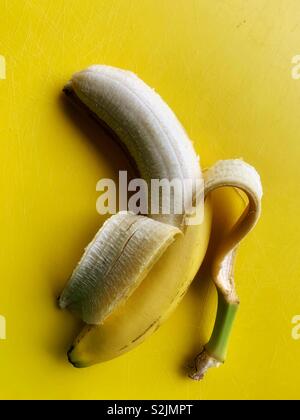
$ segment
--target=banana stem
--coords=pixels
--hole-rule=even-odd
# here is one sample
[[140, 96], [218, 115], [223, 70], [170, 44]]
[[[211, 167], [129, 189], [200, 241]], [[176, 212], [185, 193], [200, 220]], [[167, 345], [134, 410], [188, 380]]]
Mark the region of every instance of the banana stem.
[[228, 302], [223, 294], [218, 290], [218, 303], [217, 314], [215, 323], [213, 331], [211, 337], [209, 341], [205, 347], [209, 354], [221, 362], [224, 362], [226, 358], [229, 340], [233, 325], [239, 305], [239, 303], [232, 303]]
[[208, 343], [204, 347], [203, 351], [195, 358], [195, 371], [190, 375], [192, 379], [199, 380], [203, 378], [207, 370], [212, 367], [218, 367], [223, 364], [226, 358], [229, 341], [233, 325], [239, 305], [237, 301], [232, 302], [223, 294], [221, 290], [218, 290], [218, 303], [216, 319], [211, 337]]

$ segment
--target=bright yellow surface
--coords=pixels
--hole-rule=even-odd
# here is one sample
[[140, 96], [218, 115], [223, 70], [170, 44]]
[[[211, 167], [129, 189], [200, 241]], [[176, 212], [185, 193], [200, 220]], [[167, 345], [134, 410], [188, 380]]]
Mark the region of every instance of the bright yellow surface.
[[[300, 82], [291, 77], [292, 57], [300, 53], [300, 3], [293, 0], [92, 0], [2, 0], [0, 15], [0, 54], [6, 58], [6, 80], [0, 80], [1, 138], [0, 182], [1, 190], [1, 245], [0, 249], [1, 285], [0, 312], [7, 320], [7, 340], [0, 340], [0, 398], [300, 398], [300, 340], [292, 340], [292, 318], [300, 313], [299, 180], [300, 152], [300, 120], [299, 116]], [[194, 383], [184, 375], [184, 366], [197, 352], [208, 337], [215, 310], [215, 293], [204, 274], [200, 277], [170, 320], [143, 345], [121, 358], [84, 370], [76, 370], [66, 362], [65, 351], [79, 327], [71, 315], [56, 308], [55, 300], [86, 245], [103, 221], [96, 213], [96, 181], [102, 177], [116, 176], [119, 169], [128, 167], [125, 159], [109, 138], [100, 135], [90, 122], [61, 99], [60, 90], [72, 73], [94, 63], [103, 63], [130, 69], [159, 91], [175, 111], [194, 140], [204, 167], [221, 158], [242, 157], [257, 167], [262, 176], [264, 188], [263, 217], [255, 230], [241, 246], [236, 267], [236, 279], [242, 303], [231, 342], [227, 364], [210, 372], [203, 383]]]

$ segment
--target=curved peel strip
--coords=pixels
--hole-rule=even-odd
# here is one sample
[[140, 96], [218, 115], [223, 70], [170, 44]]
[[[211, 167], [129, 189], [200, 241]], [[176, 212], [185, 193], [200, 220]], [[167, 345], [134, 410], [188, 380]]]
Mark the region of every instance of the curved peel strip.
[[204, 173], [205, 187], [205, 196], [215, 189], [226, 186], [238, 188], [243, 191], [247, 195], [249, 202], [243, 213], [230, 232], [219, 245], [214, 256], [212, 264], [212, 277], [218, 292], [218, 308], [217, 315], [213, 331], [209, 342], [205, 345], [203, 351], [195, 358], [195, 369], [190, 375], [192, 379], [199, 380], [203, 378], [207, 370], [212, 367], [217, 367], [225, 361], [229, 338], [233, 323], [239, 304], [239, 300], [236, 292], [233, 273], [235, 257], [237, 248], [242, 239], [254, 228], [260, 216], [261, 211], [262, 187], [259, 175], [255, 169], [245, 162], [239, 159], [219, 161]]
[[240, 159], [233, 159], [219, 161], [204, 173], [205, 185], [205, 195], [209, 194], [212, 190], [226, 186], [235, 187], [243, 191], [248, 197], [249, 203], [241, 216], [229, 234], [219, 246], [214, 259], [213, 268], [213, 277], [216, 284], [231, 301], [235, 301], [235, 290], [232, 275], [234, 260], [234, 255], [237, 247], [240, 242], [255, 226], [260, 216], [261, 211], [262, 187], [259, 175], [253, 167]]
[[87, 247], [83, 256], [71, 277], [59, 300], [60, 308], [67, 308], [79, 315], [82, 320], [89, 324], [101, 324], [119, 304], [125, 301], [139, 285], [154, 264], [173, 241], [176, 234], [181, 234], [180, 230], [175, 227], [155, 221], [147, 217], [135, 215], [129, 212], [120, 212], [107, 220], [97, 234], [92, 242]]

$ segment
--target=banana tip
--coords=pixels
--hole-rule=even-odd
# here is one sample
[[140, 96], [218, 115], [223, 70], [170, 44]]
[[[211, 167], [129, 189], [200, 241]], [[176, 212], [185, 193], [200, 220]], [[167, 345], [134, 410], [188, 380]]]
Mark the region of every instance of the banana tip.
[[90, 366], [90, 364], [82, 362], [83, 361], [74, 360], [74, 353], [75, 347], [73, 344], [68, 351], [67, 354], [68, 360], [71, 365], [76, 368], [85, 368]]
[[71, 96], [73, 92], [72, 86], [71, 82], [68, 82], [64, 87], [62, 91], [64, 91], [62, 92], [68, 96]]
[[78, 362], [73, 360], [72, 357], [72, 353], [74, 349], [74, 348], [73, 344], [68, 351], [67, 354], [68, 360], [70, 364], [72, 364], [73, 367], [78, 368], [84, 367]]

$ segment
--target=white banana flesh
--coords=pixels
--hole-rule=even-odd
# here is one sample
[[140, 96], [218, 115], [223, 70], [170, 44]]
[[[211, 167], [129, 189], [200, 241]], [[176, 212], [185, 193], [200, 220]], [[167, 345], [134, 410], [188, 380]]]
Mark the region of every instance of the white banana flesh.
[[[157, 93], [131, 72], [108, 66], [99, 66], [91, 67], [74, 75], [70, 83], [69, 87], [82, 102], [102, 121], [112, 129], [126, 148], [136, 164], [141, 177], [150, 185], [152, 179], [183, 180], [202, 180], [202, 176], [198, 157], [195, 152], [193, 146], [184, 129], [173, 112]], [[182, 228], [184, 214], [179, 215], [173, 214], [165, 215], [161, 214], [149, 216], [158, 220]], [[194, 191], [184, 190], [185, 199], [192, 201], [192, 197], [186, 196]], [[157, 205], [161, 211], [161, 200]], [[175, 196], [175, 201], [181, 197]], [[183, 206], [184, 202], [178, 203]]]
[[[204, 257], [209, 239], [211, 222], [211, 211], [208, 198], [206, 200], [203, 224], [198, 226], [185, 226], [190, 214], [162, 214], [146, 217], [129, 214], [112, 216], [99, 232], [84, 254], [60, 298], [60, 306], [69, 308], [79, 315], [88, 325], [75, 341], [69, 353], [69, 359], [75, 366], [82, 367], [115, 357], [129, 350], [141, 342], [165, 320], [180, 301], [200, 266]], [[93, 66], [74, 75], [65, 91], [86, 107], [116, 134], [134, 160], [141, 176], [150, 185], [152, 179], [181, 180], [184, 188], [184, 180], [201, 181], [203, 178], [198, 157], [195, 152], [192, 143], [172, 111], [156, 93], [133, 73], [107, 66]], [[240, 241], [255, 225], [259, 217], [262, 192], [260, 179], [255, 169], [241, 160], [229, 160], [219, 162], [204, 173], [205, 187], [205, 197], [214, 189], [224, 186], [230, 186], [242, 189], [249, 197], [249, 205], [229, 236], [219, 246], [212, 269], [212, 275], [227, 310], [233, 313], [238, 302], [233, 281], [233, 262], [236, 249]], [[208, 346], [196, 360], [196, 370], [191, 377], [199, 380], [210, 366], [216, 366], [223, 361], [219, 354], [208, 354]], [[195, 190], [184, 190], [184, 196], [177, 199], [195, 200]], [[216, 349], [222, 339], [219, 331], [213, 335]], [[171, 267], [177, 264], [180, 257], [185, 265], [172, 271]]]

